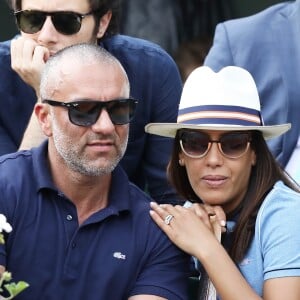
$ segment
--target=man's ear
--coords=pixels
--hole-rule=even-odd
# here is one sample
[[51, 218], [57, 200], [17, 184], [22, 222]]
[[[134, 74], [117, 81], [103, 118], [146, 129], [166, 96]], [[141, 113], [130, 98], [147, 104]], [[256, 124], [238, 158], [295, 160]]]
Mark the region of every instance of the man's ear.
[[97, 39], [99, 39], [103, 37], [108, 27], [112, 17], [112, 12], [110, 9], [106, 14], [101, 17], [99, 24], [97, 35]]
[[49, 105], [38, 102], [35, 106], [34, 109], [34, 111], [40, 126], [44, 134], [48, 137], [52, 136], [52, 128], [50, 108]]

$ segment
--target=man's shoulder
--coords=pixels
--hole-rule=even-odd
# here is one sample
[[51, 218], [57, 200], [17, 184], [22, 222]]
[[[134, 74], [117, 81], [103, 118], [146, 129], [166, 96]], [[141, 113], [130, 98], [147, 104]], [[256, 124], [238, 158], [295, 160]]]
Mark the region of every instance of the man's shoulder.
[[33, 179], [33, 168], [32, 170], [33, 161], [32, 156], [30, 151], [20, 151], [0, 156], [0, 186], [1, 192], [7, 191], [11, 189], [15, 189], [21, 191], [23, 187], [29, 187], [28, 185]]
[[[277, 35], [274, 32], [281, 28], [281, 32], [289, 32], [291, 23], [298, 19], [289, 17], [295, 13], [298, 13], [300, 2], [296, 2], [287, 2], [274, 5], [253, 15], [241, 18], [229, 20], [218, 24], [216, 29], [215, 38], [218, 42], [223, 44], [228, 43], [230, 46], [233, 56], [238, 55], [244, 56], [244, 52], [253, 54], [253, 52], [266, 50], [267, 52], [270, 42], [277, 43], [277, 40], [273, 37]], [[291, 21], [286, 22], [287, 19]], [[262, 45], [268, 46], [266, 48]]]
[[0, 156], [0, 174], [1, 178], [5, 177], [9, 174], [12, 176], [17, 176], [21, 175], [28, 176], [29, 170], [33, 170], [37, 171], [38, 167], [42, 169], [45, 164], [46, 166], [47, 154], [46, 156], [47, 148], [47, 139], [38, 146], [27, 150], [22, 150], [6, 154]]
[[137, 222], [147, 223], [154, 224], [154, 223], [151, 219], [149, 214], [150, 208], [150, 201], [154, 201], [146, 192], [142, 190], [132, 182], [129, 182], [129, 210], [131, 211], [132, 215], [136, 220], [141, 220]]
[[129, 59], [138, 55], [141, 59], [145, 58], [149, 59], [153, 58], [160, 59], [168, 61], [172, 61], [170, 55], [161, 47], [159, 45], [147, 40], [142, 39], [124, 35], [119, 35], [119, 34], [104, 39], [101, 44], [107, 50], [121, 60], [125, 58]]
[[10, 169], [14, 167], [14, 166], [20, 169], [21, 166], [23, 162], [27, 161], [27, 160], [32, 158], [32, 154], [30, 150], [21, 150], [23, 151], [19, 151], [7, 154], [0, 156], [0, 169]]
[[10, 40], [8, 41], [0, 42], [0, 71], [2, 71], [8, 68], [11, 70], [10, 61], [11, 61], [10, 56]]
[[[163, 49], [159, 46], [149, 41], [123, 35], [116, 35], [106, 38], [99, 44], [118, 59], [126, 70], [131, 86], [132, 95], [138, 98], [142, 101], [149, 98], [149, 103], [156, 101], [161, 101], [163, 96], [165, 101], [167, 99], [166, 103], [174, 103], [174, 99], [179, 99], [178, 94], [181, 90], [181, 83], [179, 71], [175, 62], [171, 56]], [[159, 108], [155, 106], [154, 110], [159, 110]], [[172, 107], [176, 108], [177, 107], [172, 104]]]
[[131, 182], [129, 182], [129, 189], [131, 205], [132, 203], [134, 208], [135, 207], [142, 210], [145, 210], [150, 208], [150, 201], [152, 200], [150, 196], [144, 191], [139, 188], [138, 186]]
[[[32, 94], [31, 87], [28, 86], [11, 67], [11, 54], [10, 50], [11, 40], [0, 42], [0, 91], [7, 94], [12, 97], [16, 97], [19, 103], [23, 101], [24, 99], [28, 99]], [[0, 101], [8, 100], [6, 99], [2, 99], [1, 97]], [[14, 90], [13, 94], [9, 91]], [[3, 97], [7, 96], [2, 94], [2, 98]], [[22, 93], [21, 95], [18, 93]], [[26, 94], [29, 93], [29, 95]]]
[[121, 46], [125, 47], [125, 50], [136, 49], [142, 50], [156, 51], [166, 53], [166, 52], [162, 47], [155, 43], [147, 40], [135, 37], [119, 34], [117, 34], [104, 39], [103, 42], [104, 45], [109, 48], [115, 48], [119, 49], [120, 45]]
[[[224, 26], [229, 29], [241, 31], [241, 27], [244, 28], [248, 28], [250, 31], [252, 27], [253, 28], [257, 29], [257, 26], [261, 26], [262, 24], [271, 23], [275, 17], [280, 15], [285, 16], [289, 16], [296, 9], [298, 4], [299, 5], [298, 1], [294, 3], [295, 2], [286, 2], [280, 3], [269, 7], [255, 14], [245, 17], [230, 20], [223, 22]], [[256, 34], [259, 35], [259, 32], [256, 31]]]
[[0, 42], [0, 56], [6, 55], [10, 55], [10, 46], [11, 40], [6, 40], [8, 41], [4, 41]]

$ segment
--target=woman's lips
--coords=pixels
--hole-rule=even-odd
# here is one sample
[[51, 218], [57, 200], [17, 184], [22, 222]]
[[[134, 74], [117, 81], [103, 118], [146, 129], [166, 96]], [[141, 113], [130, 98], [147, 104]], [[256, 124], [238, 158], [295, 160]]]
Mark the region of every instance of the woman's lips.
[[227, 178], [226, 176], [218, 175], [205, 175], [207, 176], [203, 176], [202, 179], [205, 183], [211, 187], [215, 187], [213, 188], [219, 187], [224, 184], [227, 180]]

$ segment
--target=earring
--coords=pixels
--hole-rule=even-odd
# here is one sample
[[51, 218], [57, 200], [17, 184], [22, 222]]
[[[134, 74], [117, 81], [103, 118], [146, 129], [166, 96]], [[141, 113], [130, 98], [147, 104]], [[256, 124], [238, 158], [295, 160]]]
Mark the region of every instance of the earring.
[[180, 166], [184, 166], [184, 161], [181, 159], [179, 159], [179, 164]]

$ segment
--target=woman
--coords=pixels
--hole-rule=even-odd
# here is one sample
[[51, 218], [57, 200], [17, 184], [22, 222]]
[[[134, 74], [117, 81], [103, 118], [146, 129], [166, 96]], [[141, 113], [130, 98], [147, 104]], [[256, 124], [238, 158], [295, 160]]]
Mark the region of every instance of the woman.
[[[290, 128], [290, 124], [264, 126], [260, 113], [260, 105], [257, 90], [252, 77], [247, 71], [238, 67], [227, 67], [216, 73], [207, 67], [200, 67], [193, 71], [186, 81], [182, 94], [177, 124], [152, 123], [146, 126], [146, 131], [153, 134], [175, 138], [173, 152], [168, 168], [168, 175], [171, 182], [182, 197], [196, 203], [205, 203], [206, 209], [201, 205], [193, 205], [194, 209], [178, 206], [151, 204], [152, 209], [150, 213], [153, 219], [175, 244], [199, 260], [216, 289], [219, 299], [226, 300], [244, 299], [300, 300], [300, 189], [296, 184], [281, 168], [275, 160], [267, 146], [265, 140], [281, 135]], [[216, 231], [223, 223], [211, 219], [215, 206], [222, 206], [227, 219], [227, 232], [222, 234], [221, 245], [215, 235]]]

